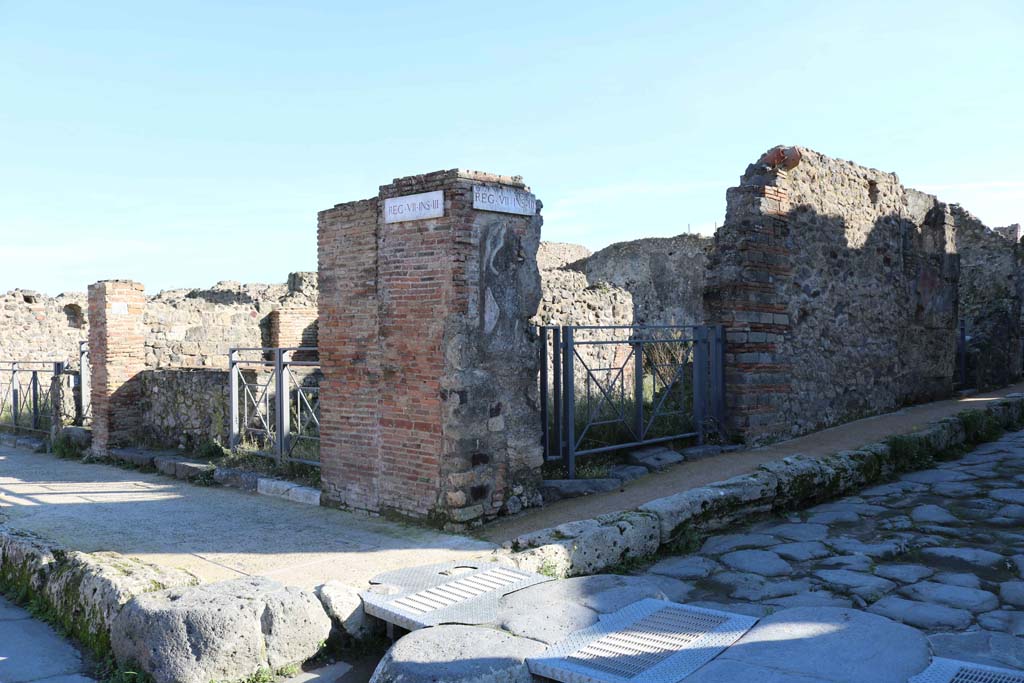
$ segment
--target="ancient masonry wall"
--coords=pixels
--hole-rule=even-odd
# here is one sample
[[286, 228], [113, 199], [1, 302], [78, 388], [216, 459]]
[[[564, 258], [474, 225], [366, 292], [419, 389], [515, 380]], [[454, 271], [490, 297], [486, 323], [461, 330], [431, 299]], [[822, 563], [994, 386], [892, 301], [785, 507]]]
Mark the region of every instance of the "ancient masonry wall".
[[1014, 382], [1021, 377], [1024, 346], [1021, 327], [1023, 278], [1021, 273], [1022, 255], [1019, 239], [1020, 225], [991, 229], [959, 205], [943, 206], [947, 218], [955, 227], [956, 249], [960, 257], [960, 274], [959, 287], [960, 317], [965, 321], [969, 338], [968, 383], [981, 390], [991, 389]]
[[[232, 347], [258, 347], [271, 345], [271, 314], [278, 309], [287, 310], [285, 328], [301, 319], [315, 320], [317, 298], [316, 273], [292, 273], [286, 284], [262, 285], [225, 281], [207, 289], [168, 290], [147, 298], [144, 311], [145, 366], [151, 369], [178, 368], [227, 368], [227, 350]], [[25, 290], [14, 290], [0, 297], [0, 360], [41, 360], [64, 361], [77, 368], [79, 342], [88, 340], [89, 318], [85, 294], [68, 293], [53, 297]], [[302, 329], [302, 341], [315, 341], [315, 325], [313, 330]], [[288, 328], [284, 334], [291, 336], [294, 332]]]
[[78, 367], [79, 343], [88, 340], [87, 299], [83, 293], [66, 293], [52, 298], [34, 291], [16, 289], [0, 296], [0, 361], [49, 361], [69, 363], [71, 367]]
[[122, 280], [108, 280], [89, 285], [89, 317], [92, 322], [89, 332], [93, 444], [94, 453], [106, 454], [110, 447], [132, 444], [137, 436], [141, 423], [139, 374], [145, 369], [143, 348], [144, 330], [142, 321], [145, 299], [143, 286], [139, 283]]
[[689, 234], [668, 238], [650, 238], [612, 244], [574, 265], [584, 274], [590, 283], [604, 283], [628, 291], [633, 301], [632, 322], [636, 324], [655, 325], [697, 325], [703, 322], [703, 292], [705, 284], [706, 253], [713, 243], [712, 238]]
[[710, 254], [705, 295], [706, 320], [728, 327], [727, 394], [732, 429], [755, 442], [782, 438], [951, 393], [955, 351], [958, 263], [952, 231], [934, 198], [905, 190], [895, 176], [799, 148], [775, 148], [749, 167], [738, 187], [728, 190], [726, 224], [718, 231]]
[[136, 438], [143, 445], [161, 448], [183, 448], [191, 451], [209, 442], [227, 445], [230, 426], [230, 397], [229, 374], [226, 370], [167, 369], [144, 371], [138, 375], [140, 398], [140, 426]]
[[[321, 446], [322, 480], [326, 499], [340, 506], [432, 518], [455, 529], [538, 502], [536, 487], [541, 455], [536, 410], [537, 358], [528, 323], [540, 300], [540, 280], [536, 262], [541, 216], [474, 210], [474, 185], [528, 193], [520, 179], [454, 170], [400, 179], [382, 187], [377, 198], [342, 204], [319, 214], [321, 393]], [[398, 222], [385, 222], [385, 200], [436, 191], [443, 192], [443, 216]]]

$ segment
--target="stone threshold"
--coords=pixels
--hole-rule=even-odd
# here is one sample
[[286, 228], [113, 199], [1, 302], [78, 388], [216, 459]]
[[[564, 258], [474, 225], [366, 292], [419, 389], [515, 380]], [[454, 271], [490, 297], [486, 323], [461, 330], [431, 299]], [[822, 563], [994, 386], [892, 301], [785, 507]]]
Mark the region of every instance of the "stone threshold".
[[156, 453], [139, 449], [111, 449], [108, 460], [129, 464], [142, 469], [153, 470], [165, 475], [194, 484], [207, 485], [202, 483], [211, 481], [220, 485], [262, 495], [273, 496], [301, 504], [319, 506], [321, 502], [321, 490], [312, 487], [302, 486], [291, 481], [261, 476], [254, 472], [236, 468], [218, 467], [210, 462], [192, 459], [182, 456]]
[[662, 550], [679, 552], [699, 547], [700, 542], [709, 535], [736, 524], [754, 521], [771, 513], [801, 509], [885, 481], [899, 473], [932, 467], [936, 462], [967, 447], [992, 440], [1006, 430], [1019, 429], [1024, 420], [1024, 393], [1014, 393], [974, 410], [966, 410], [930, 423], [923, 429], [827, 456], [794, 455], [760, 465], [755, 471], [647, 502], [637, 507], [527, 533], [505, 543], [501, 552], [522, 569], [558, 577], [589, 575], [648, 559]]

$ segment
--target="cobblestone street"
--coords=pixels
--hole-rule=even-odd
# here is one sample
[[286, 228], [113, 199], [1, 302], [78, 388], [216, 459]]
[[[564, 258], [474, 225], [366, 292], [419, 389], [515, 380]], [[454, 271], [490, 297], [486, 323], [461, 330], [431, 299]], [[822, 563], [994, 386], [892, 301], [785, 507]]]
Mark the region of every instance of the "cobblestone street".
[[909, 473], [890, 483], [870, 488], [858, 494], [708, 539], [698, 553], [663, 559], [647, 569], [647, 573], [684, 580], [693, 586], [686, 603], [764, 616], [784, 608], [800, 606], [856, 607], [908, 624], [927, 634], [935, 655], [997, 665], [1024, 668], [1024, 574], [1024, 432], [1016, 432], [982, 446], [963, 457], [928, 470]]

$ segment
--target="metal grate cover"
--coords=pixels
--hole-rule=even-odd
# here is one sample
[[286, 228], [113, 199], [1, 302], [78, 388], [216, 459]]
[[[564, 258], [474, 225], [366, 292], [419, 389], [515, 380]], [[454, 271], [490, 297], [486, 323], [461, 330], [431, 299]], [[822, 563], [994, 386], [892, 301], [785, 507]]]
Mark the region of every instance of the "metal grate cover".
[[372, 588], [360, 594], [366, 613], [409, 630], [444, 624], [481, 624], [493, 621], [496, 617], [500, 598], [507, 594], [552, 579], [544, 576], [495, 562], [468, 563], [464, 562], [451, 562], [441, 564], [401, 569], [379, 575], [371, 579]]
[[737, 640], [756, 623], [757, 618], [688, 606], [656, 599], [644, 599], [603, 617], [597, 625], [576, 632], [554, 645], [541, 657], [527, 660], [531, 673], [566, 683], [677, 683], [712, 659]]
[[962, 661], [940, 658], [933, 658], [932, 662], [926, 670], [911, 679], [908, 683], [1024, 683], [1024, 672], [993, 667]]

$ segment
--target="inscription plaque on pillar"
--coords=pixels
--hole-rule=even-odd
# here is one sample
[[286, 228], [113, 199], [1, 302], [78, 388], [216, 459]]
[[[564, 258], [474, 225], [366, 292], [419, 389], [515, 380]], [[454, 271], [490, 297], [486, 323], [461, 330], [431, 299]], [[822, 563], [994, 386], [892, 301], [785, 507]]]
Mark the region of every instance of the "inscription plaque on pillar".
[[392, 223], [442, 217], [444, 214], [444, 200], [443, 191], [435, 191], [384, 199], [384, 223]]
[[534, 195], [523, 190], [507, 187], [500, 187], [477, 185], [473, 189], [473, 208], [480, 210], [526, 215], [534, 215], [536, 211], [536, 199]]

